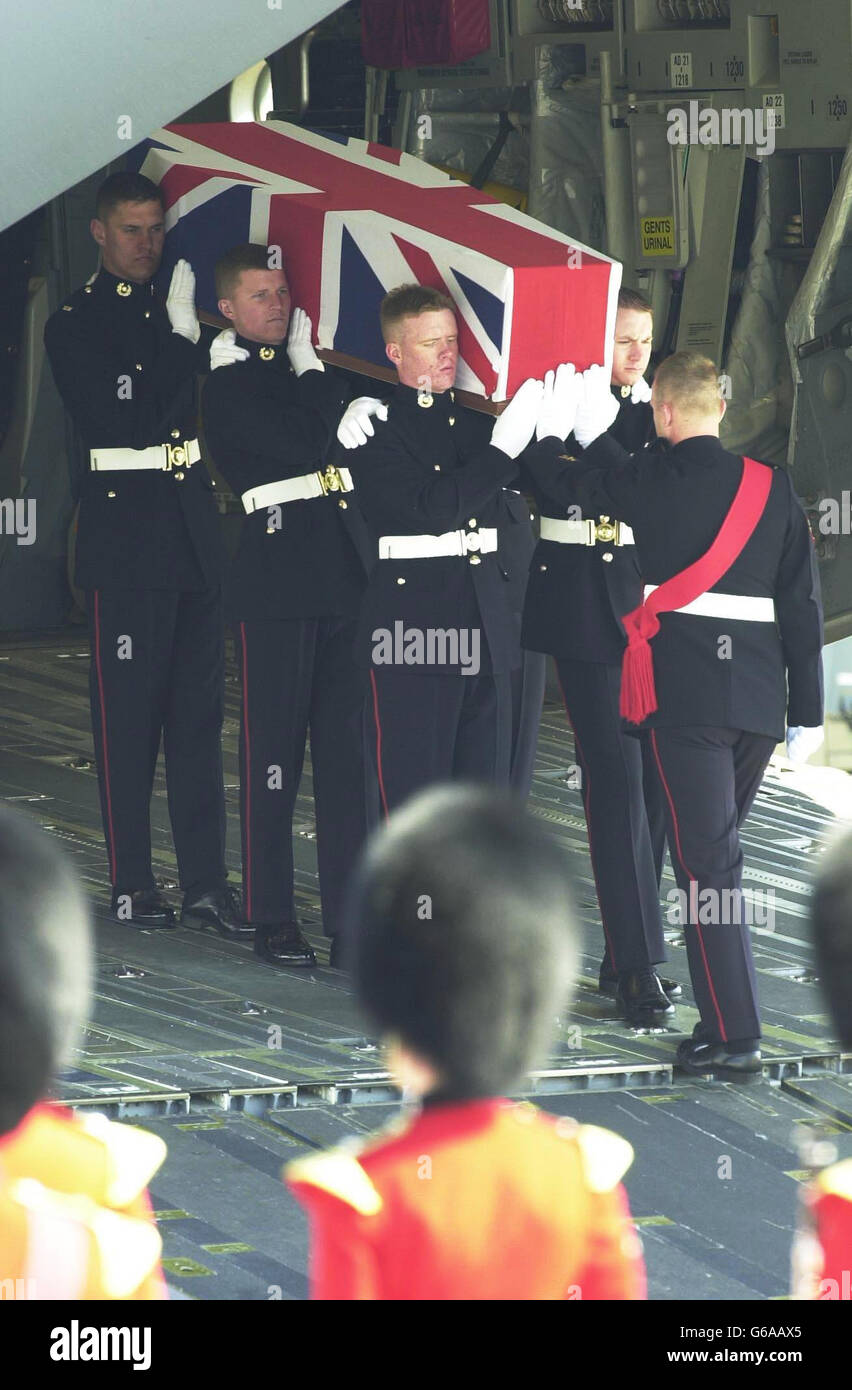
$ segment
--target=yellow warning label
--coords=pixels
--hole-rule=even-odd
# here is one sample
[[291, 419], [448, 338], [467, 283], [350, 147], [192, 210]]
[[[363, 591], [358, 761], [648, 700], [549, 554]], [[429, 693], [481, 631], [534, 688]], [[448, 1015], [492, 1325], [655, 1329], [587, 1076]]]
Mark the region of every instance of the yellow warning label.
[[644, 217], [640, 219], [642, 250], [642, 255], [647, 256], [673, 256], [675, 252], [675, 240], [674, 217], [670, 216], [662, 217]]

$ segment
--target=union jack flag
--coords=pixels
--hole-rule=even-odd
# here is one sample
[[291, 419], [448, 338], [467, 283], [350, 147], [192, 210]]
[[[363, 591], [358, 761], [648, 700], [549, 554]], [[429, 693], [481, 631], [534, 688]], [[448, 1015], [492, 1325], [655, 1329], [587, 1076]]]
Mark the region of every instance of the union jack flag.
[[361, 369], [388, 368], [379, 326], [379, 303], [388, 289], [414, 281], [444, 290], [458, 306], [460, 360], [457, 387], [502, 402], [529, 376], [538, 377], [561, 361], [571, 360], [579, 367], [609, 362], [621, 265], [404, 152], [356, 139], [343, 139], [279, 122], [221, 123], [169, 126], [155, 133], [138, 151], [138, 169], [160, 185], [165, 195], [167, 237], [162, 269], [164, 280], [179, 257], [188, 259], [196, 272], [198, 308], [217, 314], [213, 272], [217, 259], [232, 246], [245, 241], [280, 247], [295, 302], [311, 316], [319, 349], [357, 360]]

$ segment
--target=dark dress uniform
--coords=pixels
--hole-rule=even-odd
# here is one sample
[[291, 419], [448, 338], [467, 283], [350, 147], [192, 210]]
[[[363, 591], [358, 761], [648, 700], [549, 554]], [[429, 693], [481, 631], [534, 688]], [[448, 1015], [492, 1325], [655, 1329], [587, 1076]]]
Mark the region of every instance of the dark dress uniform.
[[[533, 776], [546, 679], [546, 658], [541, 652], [521, 648], [521, 625], [530, 567], [536, 544], [532, 524], [533, 518], [525, 497], [518, 487], [504, 488], [505, 520], [498, 532], [498, 569], [507, 584], [510, 607], [514, 618], [520, 655], [509, 675], [512, 719], [509, 786], [524, 801], [529, 794]], [[461, 428], [464, 452], [487, 447], [493, 425], [493, 417], [485, 413], [463, 408], [456, 417], [456, 428]]]
[[[512, 722], [510, 674], [521, 665], [517, 615], [513, 612], [512, 579], [499, 544], [507, 528], [518, 525], [504, 488], [518, 477], [518, 463], [480, 438], [480, 426], [461, 413], [452, 391], [428, 396], [400, 383], [391, 398], [387, 423], [376, 423], [375, 436], [351, 455], [358, 495], [375, 556], [359, 618], [358, 657], [369, 672], [365, 730], [366, 757], [374, 772], [371, 817], [380, 818], [418, 789], [435, 781], [459, 778], [507, 783], [510, 775]], [[455, 554], [400, 558], [408, 538], [436, 538], [458, 531], [460, 551]], [[423, 662], [412, 645], [405, 661], [405, 632], [421, 633]], [[389, 558], [382, 558], [382, 537], [404, 542]], [[438, 634], [429, 653], [428, 633]]]
[[[225, 815], [221, 753], [224, 665], [222, 586], [224, 555], [212, 483], [197, 453], [196, 373], [206, 368], [207, 350], [172, 331], [164, 306], [149, 285], [129, 284], [102, 269], [93, 283], [78, 291], [47, 321], [45, 343], [59, 391], [89, 453], [74, 489], [80, 500], [76, 555], [76, 583], [86, 591], [92, 646], [90, 684], [93, 730], [110, 875], [117, 895], [151, 888], [150, 799], [161, 737], [164, 746], [170, 815], [181, 885], [193, 899], [224, 884]], [[109, 469], [118, 451], [144, 450], [162, 445], [163, 463], [154, 468]]]
[[645, 1268], [621, 1179], [634, 1157], [629, 1143], [609, 1131], [549, 1116], [530, 1104], [490, 1098], [448, 1103], [427, 1098], [418, 1114], [404, 1116], [356, 1148], [350, 1146], [296, 1160], [285, 1168], [286, 1182], [309, 1213], [311, 1230], [311, 1298], [322, 1300], [629, 1300], [645, 1298]]
[[237, 343], [251, 354], [246, 361], [218, 369], [206, 381], [202, 399], [205, 436], [218, 467], [238, 496], [263, 488], [246, 516], [227, 584], [228, 618], [234, 622], [242, 692], [240, 747], [244, 910], [249, 922], [270, 926], [295, 922], [292, 823], [309, 727], [324, 933], [333, 937], [339, 929], [347, 876], [366, 832], [361, 736], [364, 678], [354, 659], [355, 616], [364, 586], [366, 556], [354, 498], [343, 490], [274, 503], [275, 484], [320, 472], [346, 402], [346, 389], [335, 373], [310, 370], [296, 378], [283, 347], [268, 347], [237, 337]]
[[[703, 612], [662, 612], [660, 630], [651, 643], [658, 707], [644, 722], [663, 787], [668, 841], [677, 883], [689, 904], [685, 931], [692, 984], [702, 1020], [695, 1036], [707, 1043], [751, 1043], [761, 1035], [748, 927], [741, 921], [703, 923], [692, 905], [740, 888], [743, 860], [738, 836], [773, 750], [787, 726], [815, 727], [822, 723], [822, 619], [818, 576], [808, 524], [785, 471], [775, 468], [764, 513], [740, 555], [710, 592], [719, 617]], [[540, 443], [529, 462], [547, 496], [625, 521], [634, 531], [639, 567], [647, 585], [660, 585], [706, 553], [727, 514], [743, 475], [743, 459], [726, 451], [715, 436], [696, 436], [669, 447], [662, 440], [632, 458], [605, 434], [588, 448], [581, 461], [566, 461], [553, 440]], [[701, 893], [709, 887], [715, 894], [702, 900]]]
[[[662, 792], [645, 743], [623, 733], [619, 712], [622, 655], [627, 641], [619, 618], [642, 602], [642, 582], [633, 542], [608, 528], [592, 546], [542, 538], [533, 557], [524, 616], [522, 641], [525, 648], [553, 654], [567, 717], [575, 737], [592, 864], [606, 946], [603, 973], [634, 971], [663, 961], [666, 955], [659, 900], [665, 833]], [[651, 405], [632, 401], [629, 388], [612, 388], [621, 404], [610, 433], [629, 454], [641, 451], [655, 438]], [[539, 487], [535, 491], [542, 518], [569, 519], [569, 509]], [[582, 453], [572, 439], [568, 452]]]

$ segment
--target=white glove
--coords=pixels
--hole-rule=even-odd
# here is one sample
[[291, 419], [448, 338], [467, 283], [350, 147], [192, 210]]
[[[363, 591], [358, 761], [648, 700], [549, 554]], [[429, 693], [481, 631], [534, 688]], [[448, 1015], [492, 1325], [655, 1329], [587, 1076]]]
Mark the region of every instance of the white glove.
[[633, 404], [642, 404], [650, 402], [652, 394], [651, 387], [647, 382], [644, 377], [640, 377], [638, 381], [634, 384], [631, 390], [631, 400]]
[[619, 403], [610, 390], [610, 375], [603, 366], [592, 366], [583, 373], [583, 396], [577, 409], [574, 430], [575, 437], [580, 445], [585, 448], [608, 429], [614, 421], [618, 413]]
[[324, 371], [324, 365], [317, 356], [311, 343], [312, 323], [302, 308], [295, 308], [292, 314], [286, 351], [290, 362], [297, 377], [310, 370]]
[[582, 396], [582, 375], [576, 373], [574, 364], [566, 363], [559, 366], [555, 372], [549, 371], [545, 376], [543, 397], [539, 410], [536, 428], [536, 438], [540, 440], [551, 436], [564, 441], [573, 430], [577, 408]]
[[182, 258], [175, 264], [166, 301], [166, 310], [173, 331], [186, 338], [193, 343], [197, 343], [200, 336], [200, 326], [195, 307], [195, 276], [189, 263]]
[[528, 379], [519, 388], [500, 416], [495, 420], [490, 443], [514, 460], [525, 449], [533, 434], [544, 391], [543, 383], [535, 379]]
[[237, 346], [235, 340], [236, 335], [234, 329], [225, 329], [212, 341], [210, 349], [210, 366], [212, 371], [220, 367], [229, 365], [246, 360], [250, 355], [248, 349]]
[[354, 399], [349, 405], [340, 421], [337, 431], [337, 439], [347, 449], [356, 448], [366, 443], [368, 436], [374, 436], [374, 429], [370, 419], [372, 415], [384, 421], [388, 418], [388, 406], [377, 398], [366, 396]]
[[787, 729], [786, 736], [786, 743], [787, 755], [790, 761], [796, 763], [803, 763], [815, 752], [819, 749], [824, 740], [824, 726], [812, 727], [793, 726]]

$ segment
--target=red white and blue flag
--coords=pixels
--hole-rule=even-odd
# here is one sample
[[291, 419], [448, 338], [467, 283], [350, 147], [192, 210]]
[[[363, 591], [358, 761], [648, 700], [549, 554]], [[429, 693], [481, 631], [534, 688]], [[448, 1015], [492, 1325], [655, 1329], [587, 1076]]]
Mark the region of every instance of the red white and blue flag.
[[358, 360], [361, 370], [388, 366], [379, 326], [379, 303], [388, 289], [414, 281], [444, 290], [458, 306], [460, 355], [457, 387], [495, 401], [510, 399], [521, 382], [569, 359], [582, 369], [594, 363], [609, 364], [621, 265], [404, 152], [356, 139], [343, 140], [282, 122], [173, 125], [157, 132], [138, 150], [139, 170], [160, 185], [165, 195], [167, 233], [163, 275], [183, 256], [196, 270], [198, 309], [217, 314], [213, 269], [221, 254], [245, 241], [280, 247], [295, 303], [304, 308], [313, 322], [319, 349]]

